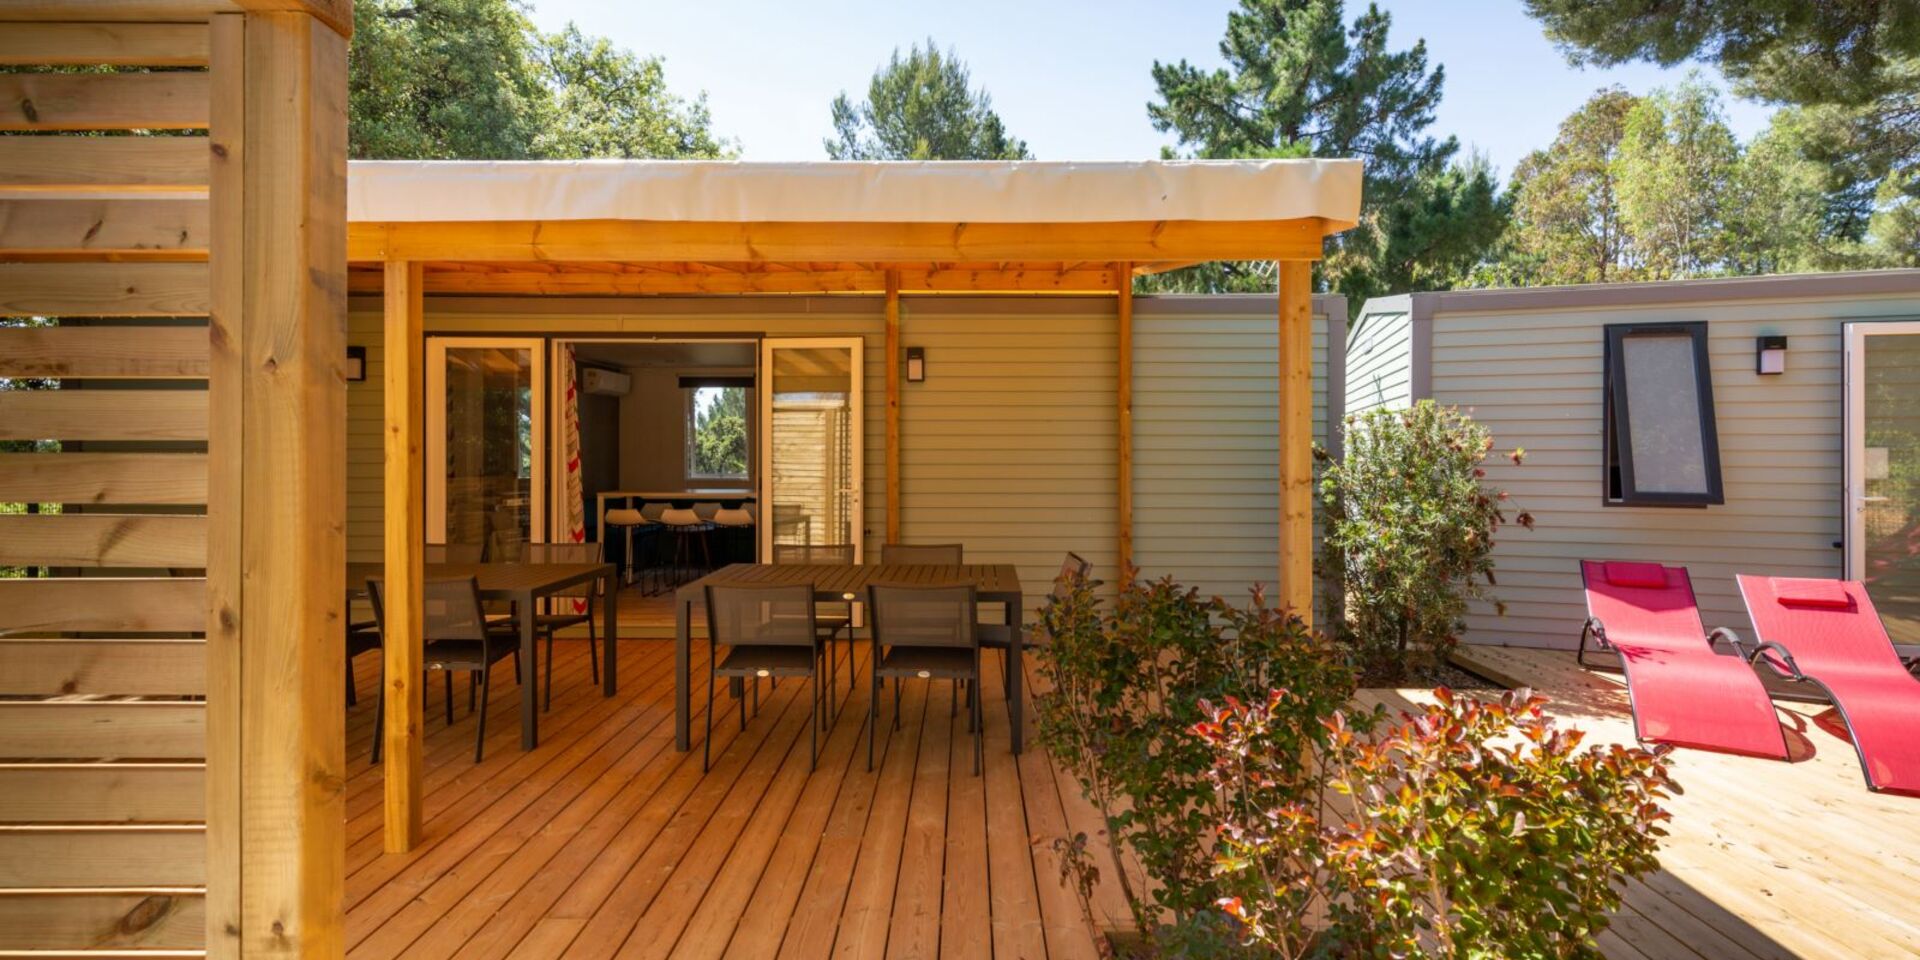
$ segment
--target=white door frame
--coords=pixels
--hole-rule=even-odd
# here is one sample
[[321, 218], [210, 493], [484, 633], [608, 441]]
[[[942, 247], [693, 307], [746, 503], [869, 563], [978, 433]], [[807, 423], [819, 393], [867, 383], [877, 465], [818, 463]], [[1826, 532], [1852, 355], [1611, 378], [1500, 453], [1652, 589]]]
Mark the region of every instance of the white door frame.
[[1845, 376], [1844, 451], [1844, 511], [1845, 580], [1863, 580], [1865, 561], [1864, 509], [1866, 502], [1865, 438], [1864, 431], [1865, 396], [1864, 381], [1867, 337], [1887, 335], [1920, 335], [1920, 321], [1856, 321], [1843, 324]]
[[428, 542], [443, 543], [446, 537], [446, 366], [448, 349], [485, 348], [525, 349], [530, 353], [530, 374], [532, 451], [529, 529], [529, 542], [547, 542], [546, 505], [550, 459], [547, 448], [549, 401], [546, 384], [548, 358], [545, 339], [536, 337], [507, 338], [436, 335], [426, 338], [425, 417], [426, 443], [424, 453], [426, 481], [424, 530]]
[[758, 386], [760, 423], [759, 438], [761, 468], [758, 489], [762, 520], [759, 547], [761, 561], [771, 563], [773, 550], [773, 399], [774, 393], [773, 352], [781, 349], [844, 348], [850, 351], [850, 399], [851, 409], [850, 442], [853, 454], [850, 493], [852, 535], [855, 565], [863, 562], [865, 531], [864, 488], [866, 451], [864, 441], [864, 339], [859, 337], [813, 338], [769, 338], [761, 340], [757, 381]]

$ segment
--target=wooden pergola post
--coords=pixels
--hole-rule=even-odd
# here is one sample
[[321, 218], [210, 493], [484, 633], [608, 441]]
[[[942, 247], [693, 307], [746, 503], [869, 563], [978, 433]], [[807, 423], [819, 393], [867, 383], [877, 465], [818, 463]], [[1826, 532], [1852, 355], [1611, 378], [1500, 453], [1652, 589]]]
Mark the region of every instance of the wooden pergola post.
[[1312, 434], [1312, 402], [1311, 261], [1283, 260], [1278, 262], [1279, 384], [1279, 563], [1276, 605], [1293, 610], [1310, 625], [1312, 621], [1313, 577], [1312, 463], [1310, 441]]
[[211, 28], [209, 479], [208, 521], [207, 948], [208, 956], [340, 956], [344, 950], [344, 662], [346, 243], [346, 38], [316, 16], [283, 3], [278, 10], [214, 15]]
[[1133, 311], [1132, 264], [1123, 262], [1115, 265], [1117, 310], [1117, 565], [1123, 579], [1133, 567], [1133, 495], [1132, 472], [1133, 458], [1132, 413]]
[[423, 693], [421, 679], [424, 622], [423, 386], [420, 379], [424, 373], [423, 270], [419, 262], [394, 261], [384, 265], [385, 425], [383, 638], [385, 715], [379, 735], [384, 738], [385, 848], [390, 853], [406, 853], [418, 843], [421, 834]]
[[885, 543], [900, 543], [901, 517], [901, 421], [901, 367], [904, 361], [901, 352], [900, 309], [900, 278], [898, 270], [888, 269], [885, 274], [885, 440], [884, 447]]

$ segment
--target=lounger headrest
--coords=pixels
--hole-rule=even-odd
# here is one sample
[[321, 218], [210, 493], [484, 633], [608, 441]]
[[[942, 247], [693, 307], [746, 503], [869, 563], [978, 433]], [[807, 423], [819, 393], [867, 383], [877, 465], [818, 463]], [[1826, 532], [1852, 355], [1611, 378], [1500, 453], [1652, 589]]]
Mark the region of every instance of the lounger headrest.
[[1667, 571], [1661, 564], [1633, 562], [1605, 562], [1603, 566], [1605, 577], [1608, 583], [1616, 586], [1657, 589], [1667, 587]]
[[1843, 581], [1822, 579], [1786, 578], [1777, 578], [1772, 581], [1775, 597], [1781, 603], [1787, 605], [1832, 608], [1848, 608], [1853, 602]]

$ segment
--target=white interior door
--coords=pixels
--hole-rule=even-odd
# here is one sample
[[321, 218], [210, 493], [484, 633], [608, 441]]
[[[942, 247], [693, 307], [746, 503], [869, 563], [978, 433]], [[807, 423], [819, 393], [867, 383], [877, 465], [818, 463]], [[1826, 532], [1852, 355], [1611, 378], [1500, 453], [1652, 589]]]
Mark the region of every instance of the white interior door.
[[543, 341], [534, 338], [500, 339], [437, 337], [427, 340], [425, 410], [426, 534], [428, 542], [479, 545], [486, 560], [516, 560], [524, 543], [545, 541], [547, 403]]
[[1896, 645], [1920, 645], [1920, 322], [1863, 322], [1846, 324], [1846, 578], [1862, 581]]
[[851, 545], [855, 564], [862, 561], [864, 533], [863, 342], [858, 338], [770, 339], [762, 341], [760, 369], [760, 461], [761, 559], [771, 562], [776, 544], [827, 546]]

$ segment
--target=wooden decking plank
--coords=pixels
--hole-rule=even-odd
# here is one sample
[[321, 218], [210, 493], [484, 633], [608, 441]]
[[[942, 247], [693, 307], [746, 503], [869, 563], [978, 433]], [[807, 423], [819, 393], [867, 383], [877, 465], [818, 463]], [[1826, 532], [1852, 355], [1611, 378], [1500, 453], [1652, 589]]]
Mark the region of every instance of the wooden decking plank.
[[508, 960], [549, 960], [558, 955], [574, 940], [585, 925], [585, 920], [571, 919], [546, 918], [541, 920], [527, 936], [518, 942]]
[[[1157, 888], [1136, 859], [1124, 852], [1119, 856], [1115, 855], [1105, 819], [1095, 804], [1089, 800], [1075, 775], [1042, 749], [1041, 753], [1053, 775], [1069, 837], [1081, 832], [1087, 835], [1087, 851], [1100, 872], [1093, 889], [1092, 904], [1096, 921], [1104, 930], [1131, 931], [1136, 924], [1116, 871], [1124, 869], [1134, 891], [1143, 896], [1150, 896]], [[1035, 661], [1030, 658], [1025, 661], [1027, 689], [1036, 695], [1050, 689], [1050, 683]], [[1028, 710], [1028, 723], [1035, 723], [1033, 710]], [[1128, 803], [1123, 796], [1118, 803]]]
[[[979, 772], [975, 772], [975, 741], [968, 729], [968, 712], [963, 695], [958, 719], [952, 725], [948, 766], [942, 901], [939, 913], [939, 943], [941, 955], [965, 957], [992, 956], [994, 939], [990, 911], [993, 902], [988, 863], [987, 816], [983, 756]], [[983, 750], [1008, 753], [1008, 740], [985, 740], [985, 728], [981, 730]], [[982, 686], [997, 685], [998, 681], [987, 679], [983, 662]], [[992, 705], [982, 697], [982, 715]], [[995, 659], [989, 652], [982, 661]]]
[[[1037, 746], [1019, 755], [1020, 780], [1032, 837], [1036, 882], [1048, 956], [1054, 960], [1076, 960], [1101, 956], [1076, 893], [1061, 882], [1063, 857], [1053, 844], [1071, 839], [1076, 829], [1067, 821], [1053, 764], [1044, 750]], [[1037, 670], [1027, 670], [1027, 689], [1031, 689]], [[1103, 873], [1111, 861], [1100, 862]]]
[[[1034, 854], [1016, 757], [1008, 749], [1010, 731], [1001, 658], [989, 656], [983, 682], [985, 757], [983, 778], [987, 820], [985, 830], [987, 846], [988, 902], [994, 956], [1025, 960], [1046, 957], [1045, 934], [1039, 907], [1038, 883], [1057, 883], [1057, 877], [1036, 877]], [[1043, 749], [1036, 744], [1029, 744], [1028, 750]]]
[[915, 958], [939, 956], [942, 946], [940, 941], [949, 795], [951, 745], [965, 727], [964, 710], [955, 711], [959, 701], [950, 682], [925, 681], [928, 702], [893, 891], [890, 921], [885, 942], [886, 957]]
[[[875, 960], [884, 955], [917, 758], [923, 744], [924, 720], [931, 710], [924, 683], [905, 685], [899, 713], [899, 730], [893, 730], [891, 704], [884, 702], [878, 716], [876, 732], [887, 731], [890, 745], [876, 781], [874, 797], [859, 843], [859, 852], [846, 890], [832, 947], [832, 956]], [[882, 692], [882, 701], [891, 701], [891, 689]]]

